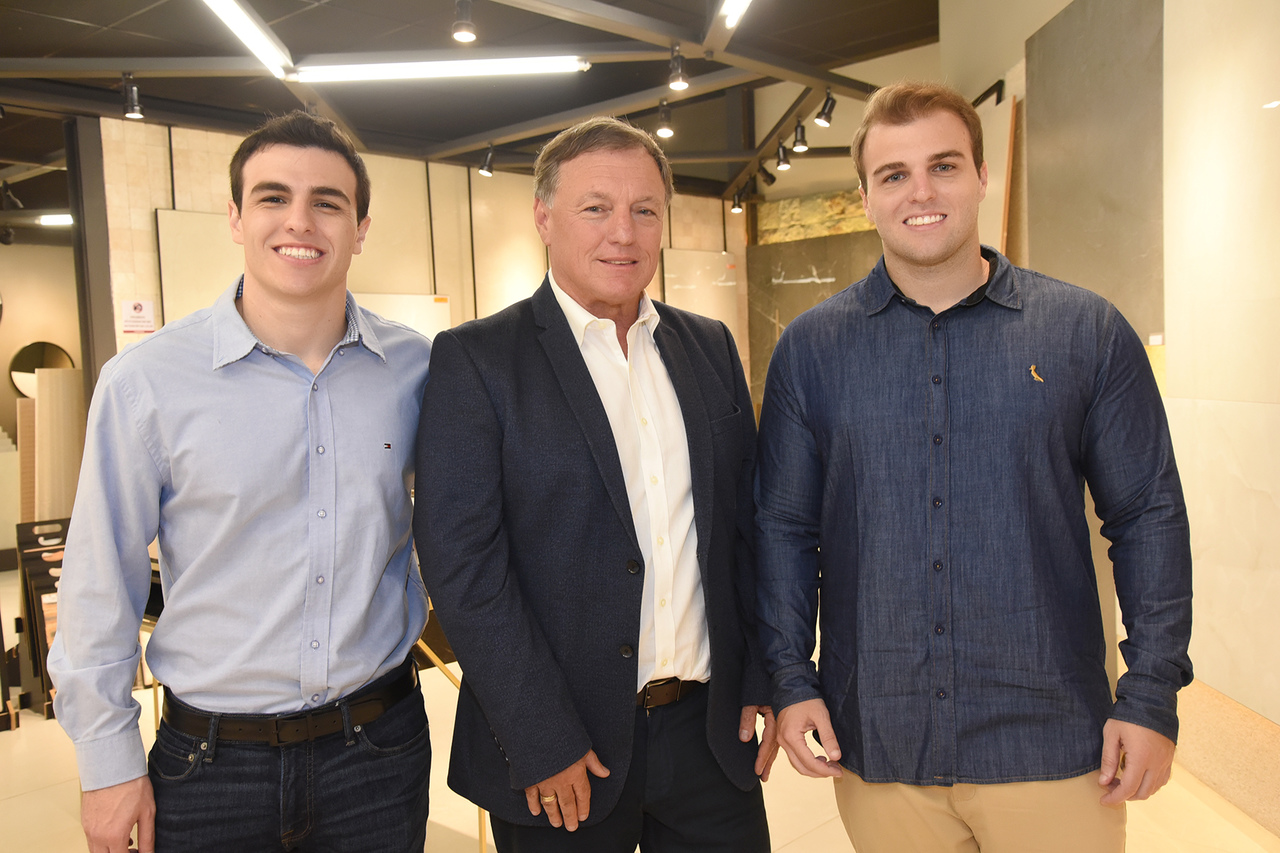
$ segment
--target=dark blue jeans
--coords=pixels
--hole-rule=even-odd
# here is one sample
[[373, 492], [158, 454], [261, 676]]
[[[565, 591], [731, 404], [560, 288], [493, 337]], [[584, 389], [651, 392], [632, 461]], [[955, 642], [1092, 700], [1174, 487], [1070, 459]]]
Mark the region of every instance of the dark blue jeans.
[[190, 737], [162, 723], [150, 755], [149, 774], [156, 801], [156, 852], [161, 853], [300, 851], [320, 853], [421, 853], [425, 843], [431, 746], [421, 691], [417, 689], [373, 722], [309, 742], [278, 747], [266, 744]]

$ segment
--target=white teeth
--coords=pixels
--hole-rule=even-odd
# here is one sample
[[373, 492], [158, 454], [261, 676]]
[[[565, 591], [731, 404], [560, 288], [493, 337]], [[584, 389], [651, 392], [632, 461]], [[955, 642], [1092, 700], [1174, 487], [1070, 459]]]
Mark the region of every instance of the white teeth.
[[605, 260], [604, 262], [609, 264], [616, 265], [629, 265], [635, 262], [631, 261], [617, 261]]
[[910, 217], [905, 221], [908, 226], [931, 224], [942, 221], [945, 217], [941, 214], [934, 215]]
[[305, 260], [315, 259], [320, 257], [321, 253], [315, 249], [296, 247], [279, 247], [275, 250], [281, 254], [291, 258]]

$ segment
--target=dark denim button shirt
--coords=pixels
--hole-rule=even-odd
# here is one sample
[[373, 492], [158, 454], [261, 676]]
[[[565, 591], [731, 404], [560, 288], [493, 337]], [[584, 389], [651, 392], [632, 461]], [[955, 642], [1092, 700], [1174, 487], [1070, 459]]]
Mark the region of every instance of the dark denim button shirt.
[[[993, 268], [985, 294], [935, 315], [898, 294], [881, 261], [868, 277], [800, 316], [784, 331], [770, 364], [761, 418], [757, 488], [760, 632], [775, 687], [774, 710], [818, 696], [826, 701], [846, 766], [868, 781], [939, 785], [1069, 778], [1099, 768], [1103, 723], [1111, 716], [1177, 738], [1176, 691], [1190, 681], [1191, 560], [1185, 509], [1162, 402], [1142, 342], [1112, 305], [1097, 295], [1011, 264], [992, 249], [982, 249]], [[1084, 483], [1088, 483], [1108, 539], [1127, 636], [1120, 646], [1128, 668], [1112, 701], [1105, 669], [1105, 645], [1085, 510]], [[817, 670], [811, 661], [819, 616], [822, 640]]]

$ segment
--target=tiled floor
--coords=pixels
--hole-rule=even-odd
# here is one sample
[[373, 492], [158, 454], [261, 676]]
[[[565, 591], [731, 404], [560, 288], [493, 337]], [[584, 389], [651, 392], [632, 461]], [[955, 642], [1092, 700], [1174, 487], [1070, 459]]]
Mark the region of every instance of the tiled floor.
[[[0, 732], [0, 853], [37, 850], [46, 853], [77, 853], [86, 850], [78, 821], [78, 789], [72, 746], [57, 724], [25, 710], [18, 731]], [[1280, 841], [1184, 771], [1176, 766], [1173, 781], [1152, 800], [1129, 806], [1129, 853], [1280, 853]], [[838, 818], [829, 782], [800, 778], [781, 755], [765, 790], [774, 849], [778, 853], [834, 853], [852, 850]], [[436, 759], [432, 766], [431, 815], [426, 849], [432, 853], [479, 853], [477, 810], [448, 789], [444, 780], [456, 690], [438, 673], [426, 671], [423, 679]], [[0, 572], [0, 618], [4, 619], [6, 641], [12, 646], [12, 622], [17, 600], [17, 572]], [[143, 706], [141, 723], [148, 745], [154, 728], [150, 690], [135, 694]]]

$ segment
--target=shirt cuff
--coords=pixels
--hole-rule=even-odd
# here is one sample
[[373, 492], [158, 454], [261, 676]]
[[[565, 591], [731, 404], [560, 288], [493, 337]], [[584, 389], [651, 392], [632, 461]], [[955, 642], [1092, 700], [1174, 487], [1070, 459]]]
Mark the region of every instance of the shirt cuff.
[[788, 706], [812, 699], [823, 698], [818, 687], [816, 673], [812, 662], [805, 662], [782, 667], [773, 673], [774, 684], [773, 709], [775, 715]]
[[123, 783], [147, 775], [146, 753], [142, 741], [140, 730], [135, 725], [131, 730], [112, 736], [74, 744], [82, 791], [91, 791]]

